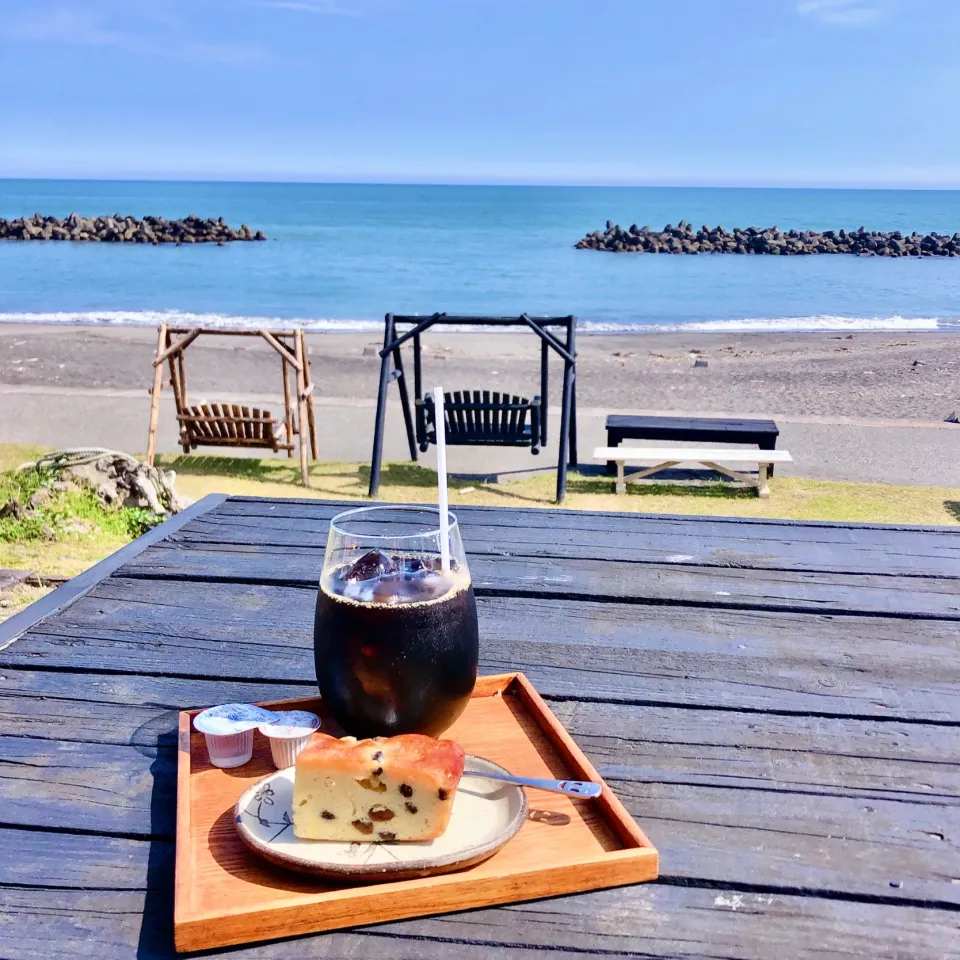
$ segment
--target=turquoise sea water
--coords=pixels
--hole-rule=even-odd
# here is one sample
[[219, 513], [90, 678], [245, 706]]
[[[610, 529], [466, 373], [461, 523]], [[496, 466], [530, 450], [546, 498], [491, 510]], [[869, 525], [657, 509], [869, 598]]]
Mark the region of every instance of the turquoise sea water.
[[244, 222], [267, 233], [268, 242], [184, 247], [0, 241], [0, 321], [156, 323], [160, 314], [224, 324], [298, 321], [317, 329], [377, 328], [385, 311], [408, 313], [576, 314], [586, 329], [645, 330], [696, 324], [707, 329], [928, 329], [960, 327], [960, 258], [911, 260], [833, 256], [794, 257], [617, 255], [573, 249], [578, 238], [611, 220], [660, 228], [683, 219], [695, 224], [823, 229], [855, 228], [951, 233], [960, 230], [960, 191], [877, 191], [762, 189], [455, 186], [0, 180], [0, 216], [132, 214], [222, 216], [235, 228]]

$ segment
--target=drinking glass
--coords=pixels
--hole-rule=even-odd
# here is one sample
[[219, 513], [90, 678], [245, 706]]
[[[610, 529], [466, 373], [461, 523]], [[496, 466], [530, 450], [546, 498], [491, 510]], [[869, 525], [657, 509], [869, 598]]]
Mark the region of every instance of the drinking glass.
[[439, 735], [463, 712], [475, 686], [478, 661], [478, 627], [474, 594], [456, 517], [449, 513], [449, 570], [442, 570], [440, 512], [430, 507], [375, 507], [348, 510], [331, 520], [316, 606], [314, 640], [317, 681], [327, 710], [347, 734], [363, 737], [416, 733]]

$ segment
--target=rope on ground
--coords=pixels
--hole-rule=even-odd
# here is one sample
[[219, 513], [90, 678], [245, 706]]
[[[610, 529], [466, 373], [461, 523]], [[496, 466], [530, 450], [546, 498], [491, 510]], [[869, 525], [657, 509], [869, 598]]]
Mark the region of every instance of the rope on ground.
[[44, 455], [34, 461], [21, 464], [17, 469], [21, 471], [29, 469], [51, 469], [55, 470], [92, 463], [105, 458], [121, 458], [132, 464], [138, 464], [137, 459], [125, 453], [104, 448], [77, 447], [60, 449]]

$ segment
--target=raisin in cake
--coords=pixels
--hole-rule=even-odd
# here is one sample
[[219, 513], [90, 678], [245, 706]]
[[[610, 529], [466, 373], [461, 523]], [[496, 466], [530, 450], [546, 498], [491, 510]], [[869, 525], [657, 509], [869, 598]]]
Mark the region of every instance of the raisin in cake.
[[318, 732], [296, 759], [293, 805], [294, 833], [301, 839], [336, 841], [422, 841], [440, 837], [447, 828], [456, 789], [464, 768], [464, 750], [454, 742], [417, 734], [361, 740], [335, 738]]

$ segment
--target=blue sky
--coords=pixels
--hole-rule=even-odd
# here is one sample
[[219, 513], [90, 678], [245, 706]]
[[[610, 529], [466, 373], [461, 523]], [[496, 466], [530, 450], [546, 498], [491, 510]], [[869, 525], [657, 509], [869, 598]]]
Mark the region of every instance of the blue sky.
[[0, 0], [0, 60], [5, 94], [0, 99], [0, 176], [484, 182], [882, 186], [960, 186], [960, 2], [954, 0], [395, 0]]

